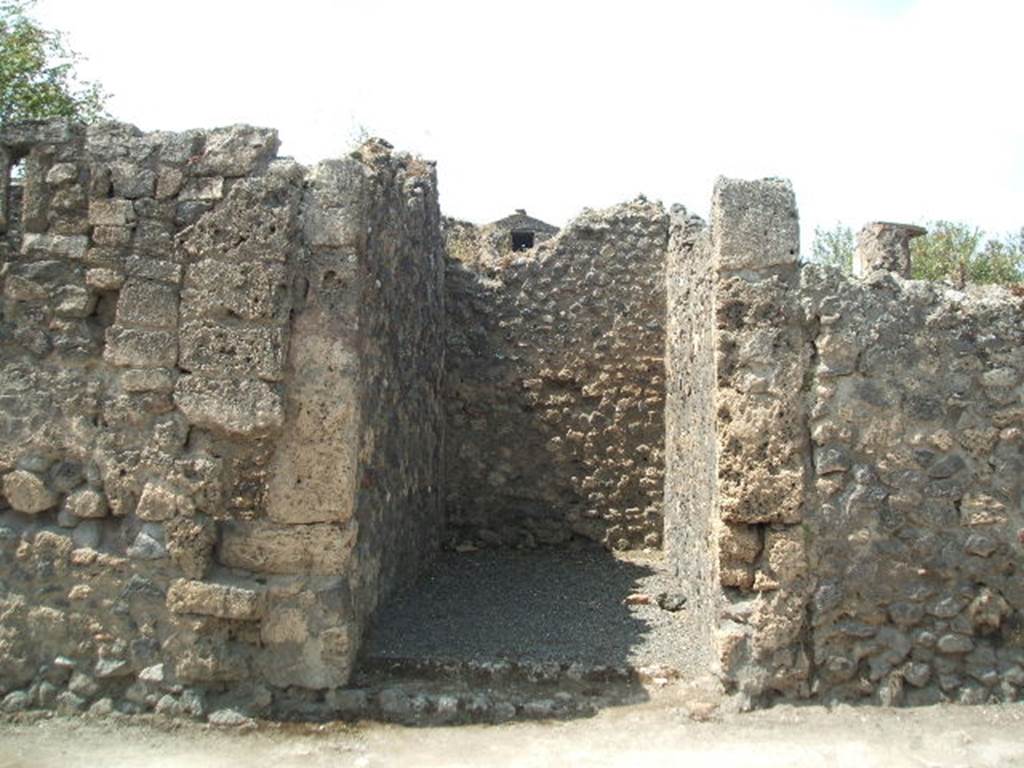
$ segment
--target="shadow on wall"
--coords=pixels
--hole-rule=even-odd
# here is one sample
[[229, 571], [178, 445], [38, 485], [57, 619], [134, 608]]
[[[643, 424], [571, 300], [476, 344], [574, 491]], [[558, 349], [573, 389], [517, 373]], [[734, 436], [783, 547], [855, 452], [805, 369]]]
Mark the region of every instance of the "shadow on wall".
[[490, 260], [481, 230], [473, 234], [471, 224], [448, 233], [445, 281], [447, 326], [445, 404], [447, 411], [446, 503], [449, 529], [478, 546], [559, 544], [580, 536], [619, 550], [661, 546], [664, 426], [664, 267], [670, 218], [661, 205], [640, 198], [603, 211], [588, 211], [531, 254], [501, 262]]

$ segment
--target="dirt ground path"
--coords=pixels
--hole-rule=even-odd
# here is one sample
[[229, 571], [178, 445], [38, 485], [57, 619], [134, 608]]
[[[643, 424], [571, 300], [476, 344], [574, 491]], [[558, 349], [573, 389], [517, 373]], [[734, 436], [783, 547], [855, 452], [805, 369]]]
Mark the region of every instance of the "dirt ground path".
[[906, 710], [843, 707], [836, 709], [779, 707], [765, 712], [724, 716], [708, 722], [693, 722], [678, 708], [650, 705], [605, 710], [595, 717], [567, 722], [454, 727], [408, 728], [376, 724], [311, 726], [263, 725], [247, 732], [221, 731], [198, 725], [51, 719], [28, 723], [0, 723], [0, 768], [229, 768], [293, 768], [402, 766], [597, 766], [764, 767], [965, 766], [1024, 766], [1024, 704], [968, 707], [935, 707]]

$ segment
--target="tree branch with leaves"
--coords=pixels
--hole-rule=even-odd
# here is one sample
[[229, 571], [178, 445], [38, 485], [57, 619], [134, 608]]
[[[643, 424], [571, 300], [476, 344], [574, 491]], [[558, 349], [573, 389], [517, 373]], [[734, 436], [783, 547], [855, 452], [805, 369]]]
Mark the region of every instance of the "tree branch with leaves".
[[35, 0], [0, 0], [0, 125], [20, 121], [63, 117], [89, 122], [105, 116], [107, 95], [99, 83], [80, 80], [75, 70], [83, 58], [70, 48], [63, 32], [45, 29], [28, 14]]

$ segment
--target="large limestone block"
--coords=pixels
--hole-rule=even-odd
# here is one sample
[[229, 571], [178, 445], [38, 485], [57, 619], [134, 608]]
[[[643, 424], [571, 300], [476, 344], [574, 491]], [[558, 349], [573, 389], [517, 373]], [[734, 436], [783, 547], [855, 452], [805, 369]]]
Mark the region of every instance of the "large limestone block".
[[290, 368], [303, 373], [290, 382], [286, 395], [286, 425], [272, 462], [268, 493], [268, 516], [275, 521], [288, 523], [343, 522], [352, 516], [355, 501], [359, 443], [359, 414], [358, 359], [350, 343], [332, 327], [337, 313], [321, 311], [318, 297], [314, 294], [314, 305], [296, 317], [289, 353]]
[[263, 587], [257, 584], [223, 584], [180, 579], [173, 582], [168, 590], [166, 598], [168, 609], [174, 613], [183, 614], [198, 614], [238, 620], [257, 620], [263, 615], [265, 607], [265, 595]]
[[280, 396], [271, 386], [262, 381], [251, 379], [240, 380], [212, 379], [194, 375], [181, 377], [175, 387], [174, 401], [191, 423], [231, 437], [251, 438], [264, 437], [277, 432], [283, 424], [283, 409]]
[[172, 329], [177, 325], [178, 315], [178, 292], [176, 287], [164, 283], [133, 278], [124, 283], [118, 299], [115, 319], [120, 326], [142, 326], [161, 329]]
[[153, 368], [169, 368], [175, 366], [178, 355], [177, 335], [172, 331], [127, 328], [115, 325], [107, 329], [104, 359], [112, 365], [122, 367]]
[[754, 271], [797, 264], [799, 257], [799, 221], [793, 188], [788, 180], [772, 178], [752, 181], [719, 177], [714, 188], [711, 215], [712, 245], [716, 267], [720, 271]]
[[276, 162], [265, 175], [241, 179], [232, 187], [228, 195], [219, 205], [182, 233], [180, 246], [194, 258], [213, 258], [251, 263], [258, 260], [286, 262], [296, 247], [296, 235], [302, 179], [301, 169], [295, 165]]
[[366, 193], [368, 168], [355, 159], [346, 159], [321, 162], [310, 171], [307, 182], [310, 190], [303, 215], [303, 225], [306, 242], [313, 247], [343, 248], [354, 249], [361, 247], [365, 240], [368, 197]]
[[183, 314], [190, 319], [194, 317], [222, 318], [231, 317], [249, 321], [286, 321], [290, 304], [288, 275], [284, 265], [275, 263], [226, 262], [213, 259], [204, 259], [189, 266], [185, 278], [185, 288], [183, 294]]
[[261, 573], [331, 575], [342, 573], [348, 564], [357, 533], [357, 524], [352, 521], [345, 525], [321, 524], [297, 525], [279, 525], [262, 522], [232, 522], [224, 526], [219, 556], [224, 565]]
[[185, 324], [180, 331], [181, 367], [190, 371], [212, 375], [234, 375], [272, 381], [279, 381], [283, 376], [286, 341], [284, 330], [280, 328], [260, 326], [251, 327], [199, 321]]
[[276, 130], [243, 125], [235, 125], [209, 132], [201, 155], [192, 162], [192, 169], [197, 175], [236, 177], [246, 176], [261, 166], [270, 162], [275, 156], [280, 143]]

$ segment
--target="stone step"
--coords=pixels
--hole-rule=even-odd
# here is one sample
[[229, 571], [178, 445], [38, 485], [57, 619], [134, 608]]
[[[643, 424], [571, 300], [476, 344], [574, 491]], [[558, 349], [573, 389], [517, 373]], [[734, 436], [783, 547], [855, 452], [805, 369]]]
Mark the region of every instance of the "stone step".
[[653, 692], [677, 680], [679, 675], [672, 668], [596, 665], [562, 662], [526, 662], [509, 660], [477, 661], [378, 657], [364, 660], [357, 669], [349, 686], [326, 694], [326, 709], [340, 720], [369, 720], [417, 725], [504, 722], [514, 720], [565, 719], [593, 716], [601, 708], [648, 702]]

